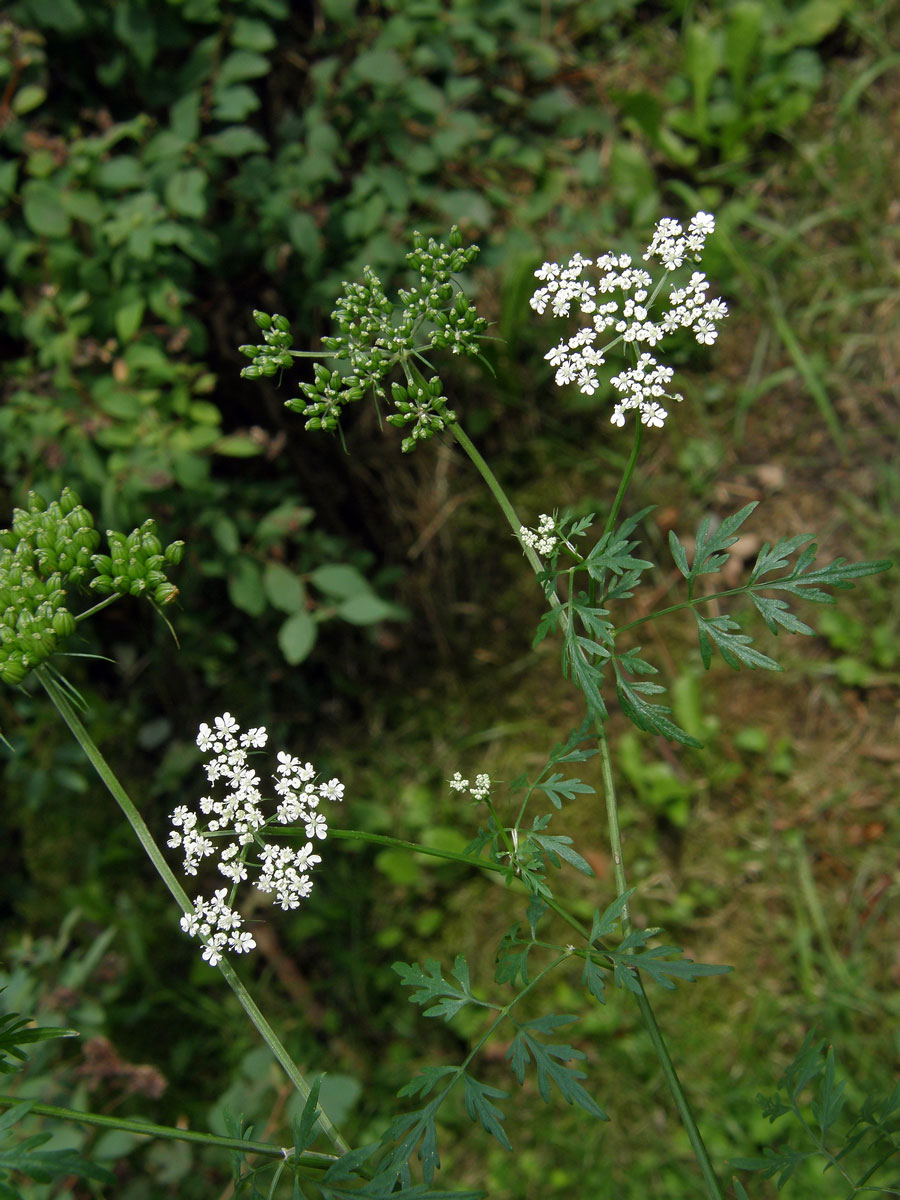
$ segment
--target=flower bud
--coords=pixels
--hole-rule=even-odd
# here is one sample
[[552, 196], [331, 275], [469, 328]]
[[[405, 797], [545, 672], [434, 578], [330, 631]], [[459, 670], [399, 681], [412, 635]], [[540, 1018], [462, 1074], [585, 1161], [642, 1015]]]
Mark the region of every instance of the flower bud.
[[252, 315], [258, 327], [264, 330], [271, 328], [272, 322], [272, 318], [267, 314], [258, 310], [254, 310]]
[[0, 665], [0, 678], [6, 683], [11, 686], [15, 686], [22, 682], [28, 672], [29, 668], [22, 661], [14, 660], [9, 660]]
[[62, 489], [59, 501], [59, 506], [63, 514], [68, 514], [81, 505], [80, 499], [77, 493], [71, 488], [67, 486]]
[[60, 609], [55, 614], [52, 621], [52, 626], [55, 634], [60, 638], [66, 638], [70, 636], [75, 632], [76, 624], [74, 617], [67, 609]]
[[165, 560], [176, 566], [182, 559], [185, 543], [181, 540], [172, 543], [167, 546], [164, 553]]

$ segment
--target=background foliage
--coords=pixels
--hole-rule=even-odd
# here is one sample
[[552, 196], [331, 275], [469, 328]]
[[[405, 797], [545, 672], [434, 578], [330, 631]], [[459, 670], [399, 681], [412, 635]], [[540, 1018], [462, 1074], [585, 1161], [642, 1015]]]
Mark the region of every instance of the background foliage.
[[[252, 306], [289, 314], [297, 347], [317, 343], [342, 280], [373, 264], [388, 284], [400, 281], [410, 225], [437, 236], [456, 220], [485, 250], [473, 283], [498, 335], [494, 382], [468, 365], [446, 374], [451, 399], [527, 512], [608, 504], [603, 478], [624, 451], [609, 429], [604, 400], [556, 393], [526, 309], [533, 267], [544, 258], [642, 241], [656, 216], [707, 207], [720, 217], [710, 270], [734, 310], [713, 377], [704, 369], [647, 465], [632, 504], [659, 503], [649, 540], [762, 497], [759, 536], [825, 528], [830, 552], [875, 558], [897, 544], [896, 130], [897, 28], [891, 5], [824, 0], [641, 5], [625, 0], [417, 3], [19, 0], [0, 19], [0, 241], [5, 372], [0, 437], [5, 512], [33, 486], [50, 498], [67, 482], [111, 528], [155, 517], [163, 540], [185, 538], [177, 651], [163, 626], [108, 613], [102, 635], [113, 664], [72, 662], [71, 675], [92, 699], [92, 729], [160, 832], [177, 789], [195, 784], [192, 729], [224, 707], [258, 721], [347, 780], [352, 824], [464, 845], [471, 832], [441, 783], [459, 766], [511, 779], [580, 718], [551, 661], [526, 657], [541, 601], [524, 584], [520, 557], [450, 450], [434, 444], [401, 460], [398, 434], [360, 407], [340, 442], [305, 437], [283, 406], [296, 384], [241, 384], [235, 345], [253, 339]], [[660, 1005], [718, 1157], [756, 1154], [776, 1136], [753, 1099], [771, 1091], [810, 1027], [834, 1041], [860, 1095], [896, 1071], [896, 785], [897, 599], [876, 581], [840, 610], [783, 683], [703, 673], [677, 623], [655, 654], [670, 665], [677, 721], [708, 746], [673, 754], [629, 733], [617, 745], [631, 797], [628, 837], [643, 906], [697, 956], [738, 969]], [[83, 1046], [39, 1046], [27, 1086], [44, 1095], [202, 1125], [231, 1108], [264, 1117], [281, 1087], [229, 1000], [177, 937], [164, 900], [133, 887], [145, 867], [41, 700], [5, 694], [0, 726], [17, 751], [5, 763], [1, 906], [8, 1007], [80, 1028]], [[451, 1031], [424, 1029], [388, 969], [400, 944], [406, 958], [459, 946], [489, 974], [485, 934], [508, 915], [474, 910], [476, 883], [408, 858], [330, 850], [327, 880], [304, 911], [268, 931], [258, 985], [302, 1063], [328, 1069], [335, 1119], [346, 1113], [359, 1139], [378, 1134], [386, 1097], [408, 1078], [425, 1034], [452, 1057]], [[629, 1012], [613, 1004], [591, 1015], [591, 1083], [613, 1122], [588, 1146], [567, 1113], [509, 1130], [518, 1158], [484, 1147], [492, 1196], [521, 1196], [524, 1180], [542, 1179], [547, 1194], [683, 1196], [692, 1179], [687, 1151], [657, 1090], [652, 1058]], [[117, 1195], [207, 1195], [221, 1164], [136, 1147]], [[55, 1135], [100, 1157], [117, 1149], [69, 1129]], [[588, 811], [583, 832], [601, 879], [608, 864]], [[459, 1184], [485, 1182], [461, 1152], [446, 1171]]]

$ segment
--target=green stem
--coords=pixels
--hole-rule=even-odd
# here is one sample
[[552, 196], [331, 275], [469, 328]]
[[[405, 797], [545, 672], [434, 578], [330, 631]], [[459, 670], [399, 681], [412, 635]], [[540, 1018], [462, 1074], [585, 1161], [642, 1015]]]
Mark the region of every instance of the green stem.
[[[616, 795], [609, 744], [604, 724], [598, 719], [595, 723], [600, 754], [601, 773], [603, 781], [611, 849], [613, 856], [613, 866], [617, 897], [622, 896], [628, 891]], [[627, 904], [623, 910], [623, 928], [627, 934], [632, 928]]]
[[[28, 1113], [104, 1128], [108, 1128], [161, 1139], [201, 1144], [246, 1154], [254, 1154], [275, 1159], [286, 1158], [286, 1149], [270, 1143], [221, 1136], [176, 1128], [135, 1119], [107, 1116], [100, 1114], [58, 1106], [26, 1101], [29, 1105]], [[327, 1168], [337, 1161], [336, 1156], [307, 1151], [292, 1160], [300, 1165]], [[0, 1095], [0, 1107], [12, 1107], [23, 1102], [21, 1097]]]
[[[639, 973], [634, 974], [640, 990], [635, 995], [646, 1028], [688, 1136], [711, 1200], [722, 1200], [722, 1193], [699, 1129], [669, 1053]], [[617, 895], [622, 896], [628, 891], [614, 780], [608, 738], [603, 723], [597, 720], [596, 725], [603, 781]], [[623, 910], [623, 928], [627, 934], [632, 928], [627, 904]]]
[[[64, 691], [46, 667], [35, 668], [35, 673], [47, 694], [100, 778], [116, 801], [167, 888], [183, 912], [192, 913], [194, 907], [169, 866], [136, 807], [84, 727]], [[223, 957], [217, 966], [241, 1005], [296, 1089], [305, 1101], [310, 1095], [310, 1086], [265, 1018], [230, 964]], [[325, 1112], [318, 1107], [318, 1122], [321, 1129], [341, 1153], [346, 1153], [350, 1148]]]
[[604, 535], [610, 532], [614, 526], [638, 458], [643, 437], [644, 426], [641, 421], [636, 419], [635, 424], [635, 433], [632, 450], [603, 530]]
[[[676, 1106], [685, 1128], [711, 1200], [723, 1200], [723, 1195], [694, 1117], [639, 976], [637, 978], [639, 989], [636, 998], [640, 1012]], [[598, 739], [605, 790], [611, 846], [613, 853], [617, 894], [622, 895], [627, 889], [617, 808], [608, 744], [603, 726], [598, 721]], [[457, 423], [450, 427], [458, 442], [466, 452], [486, 483], [517, 537], [521, 524], [513, 507], [495, 476], [472, 442]], [[637, 425], [632, 451], [607, 522], [606, 531], [612, 528], [636, 462], [642, 437], [642, 425]], [[532, 549], [522, 546], [535, 574], [540, 575], [544, 568]], [[627, 911], [623, 914], [625, 927], [630, 927]], [[563, 621], [567, 618], [563, 609], [560, 617]]]
[[83, 612], [74, 617], [76, 624], [87, 619], [108, 607], [122, 597], [119, 593], [114, 593], [104, 598], [104, 599]]
[[542, 573], [544, 569], [535, 551], [521, 542], [519, 532], [523, 525], [501, 485], [485, 460], [459, 424], [455, 423], [448, 427], [481, 475], [508, 522], [523, 550], [525, 555], [536, 574]]
[[733, 596], [746, 594], [751, 591], [751, 585], [745, 585], [719, 592], [715, 592], [692, 598], [653, 612], [620, 626], [616, 627], [615, 634], [617, 636], [642, 624], [659, 618], [697, 605], [727, 598]]

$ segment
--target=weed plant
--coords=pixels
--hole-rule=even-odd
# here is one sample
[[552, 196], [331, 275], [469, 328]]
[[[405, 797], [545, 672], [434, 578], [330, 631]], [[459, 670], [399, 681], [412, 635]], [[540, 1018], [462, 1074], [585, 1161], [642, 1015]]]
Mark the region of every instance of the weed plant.
[[[690, 541], [670, 530], [667, 549], [683, 582], [683, 598], [662, 608], [636, 603], [653, 563], [640, 555], [638, 531], [650, 509], [622, 516], [645, 436], [663, 428], [681, 398], [659, 346], [684, 332], [710, 346], [728, 310], [696, 266], [716, 222], [701, 211], [685, 227], [670, 217], [659, 222], [641, 263], [618, 253], [543, 263], [530, 306], [582, 323], [546, 353], [559, 385], [594, 395], [611, 355], [624, 362], [608, 382], [616, 395], [611, 425], [633, 425], [632, 447], [614, 495], [600, 514], [541, 513], [531, 526], [521, 520], [498, 479], [463, 427], [431, 362], [437, 350], [479, 358], [488, 329], [464, 288], [464, 273], [478, 252], [453, 229], [447, 245], [416, 235], [408, 259], [415, 281], [392, 303], [373, 269], [345, 287], [320, 351], [294, 351], [287, 319], [256, 311], [262, 341], [242, 348], [251, 380], [279, 375], [299, 357], [315, 358], [313, 376], [287, 404], [316, 433], [339, 433], [345, 408], [370, 395], [400, 432], [402, 453], [437, 438], [453, 438], [487, 487], [534, 575], [545, 606], [532, 644], [558, 638], [561, 672], [581, 697], [575, 727], [563, 729], [542, 765], [505, 783], [485, 771], [446, 781], [469, 839], [462, 851], [386, 833], [331, 826], [333, 803], [344, 799], [344, 784], [283, 749], [267, 785], [254, 766], [269, 737], [262, 723], [245, 730], [229, 711], [200, 726], [196, 745], [206, 756], [207, 796], [173, 808], [167, 846], [181, 858], [184, 874], [217, 880], [190, 899], [136, 807], [91, 737], [79, 711], [80, 697], [58, 669], [63, 646], [81, 622], [125, 597], [147, 598], [162, 613], [178, 596], [167, 572], [181, 559], [181, 543], [163, 548], [150, 522], [127, 534], [108, 533], [109, 554], [100, 554], [92, 517], [70, 490], [48, 504], [35, 494], [2, 537], [2, 675], [11, 687], [34, 681], [43, 689], [125, 817], [182, 913], [181, 930], [199, 942], [203, 962], [219, 971], [300, 1098], [288, 1145], [251, 1137], [252, 1130], [232, 1115], [227, 1138], [7, 1097], [6, 1129], [39, 1115], [231, 1151], [234, 1189], [251, 1195], [412, 1196], [484, 1196], [483, 1188], [447, 1190], [439, 1177], [443, 1113], [461, 1099], [474, 1145], [480, 1131], [514, 1154], [506, 1123], [518, 1087], [583, 1110], [585, 1121], [606, 1121], [594, 1042], [577, 1024], [597, 1005], [634, 1003], [695, 1160], [699, 1186], [713, 1200], [723, 1200], [722, 1168], [714, 1163], [648, 994], [703, 983], [731, 968], [692, 960], [643, 917], [641, 899], [629, 885], [609, 725], [613, 706], [643, 735], [699, 750], [701, 741], [679, 723], [636, 637], [657, 620], [677, 614], [694, 619], [703, 668], [717, 655], [732, 669], [779, 671], [778, 661], [755, 646], [733, 606], [743, 599], [772, 635], [812, 635], [796, 604], [834, 605], [834, 594], [890, 567], [889, 560], [819, 563], [812, 534], [795, 534], [762, 544], [744, 581], [724, 578], [732, 548], [757, 505], [702, 523]], [[464, 952], [448, 963], [395, 961], [394, 971], [424, 1016], [454, 1024], [463, 1049], [457, 1060], [426, 1064], [400, 1090], [401, 1110], [384, 1121], [376, 1140], [352, 1148], [322, 1098], [322, 1077], [308, 1081], [230, 961], [258, 948], [245, 884], [290, 912], [305, 904], [328, 836], [332, 841], [374, 843], [398, 855], [423, 855], [484, 880], [499, 879], [515, 899], [516, 918], [492, 949], [493, 970], [474, 973]], [[798, 1135], [763, 1155], [732, 1158], [730, 1169], [761, 1172], [783, 1186], [814, 1162], [840, 1181], [841, 1195], [892, 1191], [900, 1088], [851, 1106], [834, 1054], [809, 1037], [762, 1111], [770, 1121], [792, 1116]], [[606, 823], [613, 869], [611, 895], [591, 888], [588, 919], [578, 892], [570, 899], [572, 871], [593, 880], [593, 867], [558, 823], [586, 804]], [[41, 1150], [40, 1132], [10, 1145], [4, 1169], [40, 1180], [75, 1175], [111, 1184], [108, 1168], [65, 1149]], [[32, 1029], [13, 1013], [1, 1030], [10, 1072], [28, 1043], [74, 1034], [72, 1029]], [[560, 974], [581, 1011], [552, 1011]], [[601, 789], [572, 774], [596, 758]], [[315, 618], [299, 610], [293, 635], [306, 640]], [[502, 1087], [488, 1064], [501, 1056], [509, 1076]], [[79, 589], [103, 598], [76, 614]], [[340, 595], [342, 571], [336, 566], [328, 585]], [[745, 1200], [745, 1184], [735, 1176], [732, 1194]], [[347, 601], [358, 595], [355, 579], [347, 578]]]

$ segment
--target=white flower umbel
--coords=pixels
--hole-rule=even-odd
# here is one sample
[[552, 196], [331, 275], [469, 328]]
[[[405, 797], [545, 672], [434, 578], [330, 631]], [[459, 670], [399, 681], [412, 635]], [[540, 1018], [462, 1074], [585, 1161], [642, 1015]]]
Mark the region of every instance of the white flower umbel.
[[555, 522], [553, 517], [547, 514], [540, 514], [537, 530], [533, 530], [523, 526], [519, 529], [519, 537], [522, 544], [533, 549], [542, 556], [549, 556], [556, 546], [559, 540], [555, 533]]
[[[621, 427], [628, 412], [635, 411], [645, 426], [662, 427], [668, 414], [662, 400], [681, 401], [682, 395], [668, 391], [674, 372], [641, 347], [655, 348], [668, 335], [681, 328], [690, 329], [699, 344], [712, 345], [718, 335], [717, 323], [728, 314], [723, 300], [705, 298], [709, 284], [704, 274], [695, 270], [686, 284], [668, 290], [668, 307], [656, 317], [651, 315], [655, 302], [673, 272], [689, 261], [698, 262], [708, 235], [715, 229], [714, 216], [700, 211], [692, 217], [686, 232], [678, 221], [666, 217], [658, 223], [642, 260], [658, 260], [665, 272], [656, 284], [649, 270], [633, 265], [629, 255], [604, 254], [594, 262], [576, 253], [566, 266], [546, 261], [534, 274], [542, 283], [530, 299], [531, 307], [541, 315], [549, 308], [554, 317], [568, 316], [573, 308], [591, 320], [569, 339], [562, 341], [544, 356], [556, 369], [556, 383], [562, 387], [574, 382], [582, 393], [591, 395], [599, 388], [597, 369], [605, 363], [607, 353], [618, 344], [634, 347], [634, 365], [613, 376], [610, 383], [620, 395], [610, 420]], [[581, 277], [592, 265], [596, 273], [593, 283]], [[550, 553], [529, 542], [540, 553]]]
[[[283, 751], [278, 753], [276, 770], [272, 778], [277, 799], [268, 803], [275, 810], [267, 816], [259, 776], [248, 764], [249, 751], [263, 749], [269, 739], [265, 727], [253, 727], [244, 734], [229, 712], [209, 724], [202, 723], [196, 740], [199, 749], [213, 757], [204, 765], [208, 783], [221, 785], [224, 796], [205, 795], [198, 803], [199, 813], [182, 804], [171, 813], [172, 830], [167, 845], [182, 850], [184, 873], [195, 876], [203, 859], [217, 855], [217, 869], [232, 886], [216, 890], [212, 899], [197, 895], [192, 911], [181, 918], [181, 929], [203, 942], [203, 959], [214, 967], [227, 950], [240, 954], [255, 948], [253, 936], [242, 928], [243, 918], [234, 906], [238, 884], [252, 879], [259, 890], [273, 896], [273, 902], [286, 910], [294, 909], [312, 890], [310, 873], [322, 858], [312, 850], [327, 834], [327, 819], [319, 809], [320, 801], [342, 801], [345, 786], [335, 778], [319, 783], [313, 766]], [[285, 843], [267, 844], [266, 829], [274, 824], [302, 826], [308, 842], [297, 851]]]
[[450, 789], [459, 792], [468, 791], [474, 801], [482, 801], [490, 794], [491, 780], [488, 774], [484, 773], [478, 774], [473, 785], [457, 771], [449, 782]]

